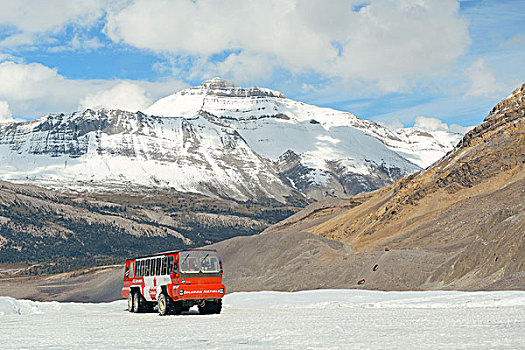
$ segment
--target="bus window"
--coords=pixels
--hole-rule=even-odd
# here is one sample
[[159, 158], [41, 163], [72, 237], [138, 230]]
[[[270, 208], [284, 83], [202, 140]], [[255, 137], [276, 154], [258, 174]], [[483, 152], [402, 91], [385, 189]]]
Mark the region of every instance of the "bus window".
[[130, 272], [129, 276], [130, 278], [134, 278], [135, 274], [135, 263], [133, 262], [131, 263], [130, 264]]
[[167, 273], [167, 260], [164, 256], [164, 258], [162, 258], [162, 262], [161, 275], [166, 275]]
[[129, 265], [126, 264], [125, 273], [124, 277], [125, 279], [129, 278]]
[[168, 259], [168, 274], [172, 274], [173, 272], [173, 266], [174, 260], [174, 256], [169, 256]]
[[161, 273], [161, 265], [162, 257], [161, 259], [160, 257], [156, 259], [156, 268], [155, 273], [156, 275], [160, 275]]
[[146, 259], [148, 260], [145, 260], [146, 264], [145, 276], [150, 276], [150, 259]]

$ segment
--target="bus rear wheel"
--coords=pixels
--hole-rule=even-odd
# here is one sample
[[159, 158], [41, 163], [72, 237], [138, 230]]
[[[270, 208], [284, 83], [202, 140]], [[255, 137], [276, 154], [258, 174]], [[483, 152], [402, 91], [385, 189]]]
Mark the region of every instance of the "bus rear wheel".
[[128, 295], [127, 302], [128, 310], [129, 312], [133, 312], [133, 306], [134, 292], [130, 291]]
[[199, 313], [202, 314], [220, 314], [220, 313], [222, 309], [222, 301], [223, 300], [219, 299], [215, 301], [206, 301], [204, 305], [198, 305]]
[[148, 311], [149, 307], [146, 300], [143, 297], [140, 292], [134, 292], [133, 297], [133, 312], [138, 313], [142, 313]]

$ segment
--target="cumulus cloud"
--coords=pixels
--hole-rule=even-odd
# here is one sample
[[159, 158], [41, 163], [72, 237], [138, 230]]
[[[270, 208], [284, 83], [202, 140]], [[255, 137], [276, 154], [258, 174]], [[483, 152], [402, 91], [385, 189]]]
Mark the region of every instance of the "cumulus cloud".
[[11, 121], [11, 113], [9, 107], [9, 105], [7, 101], [0, 101], [0, 123]]
[[465, 74], [469, 82], [468, 89], [464, 97], [490, 97], [509, 89], [505, 86], [497, 81], [496, 77], [490, 68], [486, 64], [484, 58], [478, 58], [465, 70]]
[[159, 82], [113, 80], [76, 80], [68, 79], [58, 73], [56, 69], [36, 63], [25, 64], [7, 61], [0, 63], [0, 101], [6, 101], [13, 114], [33, 118], [46, 113], [70, 112], [87, 106], [91, 107], [100, 106], [108, 108], [117, 108], [135, 110], [143, 108], [151, 101], [175, 92], [188, 85], [176, 80]]
[[268, 57], [261, 55], [248, 54], [244, 52], [237, 54], [231, 54], [222, 62], [208, 64], [204, 66], [201, 75], [206, 76], [226, 76], [240, 84], [255, 80], [264, 80], [267, 78], [271, 77], [273, 71], [277, 66], [277, 62]]
[[[356, 10], [352, 7], [364, 1], [346, 0], [321, 1], [277, 0], [269, 1], [247, 0], [233, 0], [226, 2], [220, 0], [198, 1], [174, 0], [136, 0], [116, 10], [110, 10], [107, 16], [106, 33], [114, 41], [165, 54], [203, 58], [208, 62], [208, 67], [200, 67], [205, 76], [218, 71], [234, 77], [246, 78], [267, 76], [274, 68], [281, 67], [293, 72], [313, 71], [332, 77], [350, 81], [355, 79], [376, 82], [378, 87], [384, 91], [397, 91], [406, 89], [411, 80], [442, 73], [466, 51], [470, 43], [466, 21], [459, 16], [459, 6], [456, 0], [432, 0], [408, 1], [373, 0]], [[226, 52], [232, 52], [222, 63], [215, 62], [211, 57]], [[278, 62], [273, 68], [260, 63], [266, 62]]]
[[143, 110], [151, 104], [152, 100], [146, 96], [146, 89], [143, 87], [128, 81], [124, 81], [108, 89], [89, 94], [80, 101], [79, 110], [83, 110], [88, 108], [95, 109], [105, 108], [110, 109], [118, 109], [131, 111], [133, 112]]
[[102, 17], [105, 12], [105, 8], [109, 5], [107, 0], [84, 0], [80, 1], [62, 0], [50, 0], [48, 1], [0, 1], [0, 25], [4, 26], [7, 30], [3, 40], [0, 42], [0, 46], [9, 46], [30, 45], [38, 41], [39, 42], [45, 41], [49, 35], [57, 34], [67, 25], [76, 25], [84, 27], [89, 26]]
[[403, 123], [402, 123], [398, 120], [386, 120], [388, 121], [384, 121], [380, 122], [381, 125], [393, 131], [404, 127]]
[[414, 127], [424, 130], [429, 131], [446, 131], [458, 133], [466, 133], [471, 127], [465, 127], [455, 124], [448, 125], [437, 118], [420, 116], [415, 119]]

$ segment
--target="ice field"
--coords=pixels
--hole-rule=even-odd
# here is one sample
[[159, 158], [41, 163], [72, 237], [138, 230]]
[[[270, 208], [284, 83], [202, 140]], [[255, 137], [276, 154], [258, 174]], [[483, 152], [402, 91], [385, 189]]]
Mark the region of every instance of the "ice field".
[[525, 349], [525, 291], [482, 292], [455, 292], [443, 291], [421, 292], [386, 292], [351, 290], [317, 290], [291, 293], [275, 292], [235, 293], [225, 296], [223, 312], [219, 315], [200, 315], [193, 308], [187, 315], [159, 317], [156, 313], [134, 314], [126, 312], [126, 301], [96, 304], [37, 302], [0, 297], [0, 349], [40, 348], [53, 349], [145, 349], [164, 348], [207, 349], [388, 349]]

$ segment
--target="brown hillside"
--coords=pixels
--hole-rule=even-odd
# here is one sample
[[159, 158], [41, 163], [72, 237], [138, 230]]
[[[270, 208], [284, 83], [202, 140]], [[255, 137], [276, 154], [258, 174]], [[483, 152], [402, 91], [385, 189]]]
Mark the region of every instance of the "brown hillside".
[[[355, 286], [355, 280], [367, 277], [365, 288], [384, 289], [525, 289], [525, 83], [509, 97], [498, 104], [479, 126], [470, 131], [452, 152], [427, 170], [414, 174], [378, 191], [346, 200], [314, 204], [284, 221], [266, 230], [264, 235], [222, 242], [215, 245], [225, 256], [225, 265], [233, 271], [227, 275], [231, 284], [245, 290], [259, 281], [268, 289], [316, 288], [320, 285], [335, 287]], [[345, 243], [350, 249], [325, 249], [326, 255], [316, 251], [315, 270], [323, 270], [322, 277], [312, 273], [291, 275], [290, 271], [302, 271], [305, 259], [286, 259], [291, 248], [300, 257], [308, 252], [298, 251], [299, 247], [310, 250], [301, 240], [308, 233]], [[375, 273], [368, 271], [378, 261], [382, 268]], [[270, 265], [262, 262], [261, 256], [272, 257]], [[326, 241], [318, 240], [317, 244], [326, 248]], [[272, 248], [265, 253], [264, 246]], [[311, 236], [309, 246], [313, 245]], [[388, 247], [390, 252], [383, 251]]]
[[[403, 179], [392, 185], [377, 192], [368, 201], [312, 228], [308, 231], [330, 238], [352, 243], [355, 250], [369, 250], [378, 248], [387, 243], [403, 249], [423, 244], [442, 246], [444, 238], [453, 243], [468, 236], [468, 227], [457, 217], [452, 221], [451, 205], [457, 207], [461, 202], [468, 206], [455, 208], [469, 213], [464, 219], [472, 226], [475, 222], [479, 224], [501, 210], [515, 208], [519, 212], [523, 203], [525, 151], [525, 112], [524, 85], [516, 90], [511, 97], [500, 102], [483, 122], [467, 134], [453, 152], [429, 169]], [[422, 231], [421, 225], [427, 226], [429, 220], [438, 218], [448, 212], [448, 221], [444, 216], [441, 224], [438, 221], [432, 230], [426, 229]], [[498, 200], [482, 201], [488, 196]], [[451, 226], [438, 228], [445, 224], [458, 226], [457, 229]], [[504, 198], [498, 198], [500, 193], [505, 193]], [[509, 193], [508, 186], [515, 190]]]

